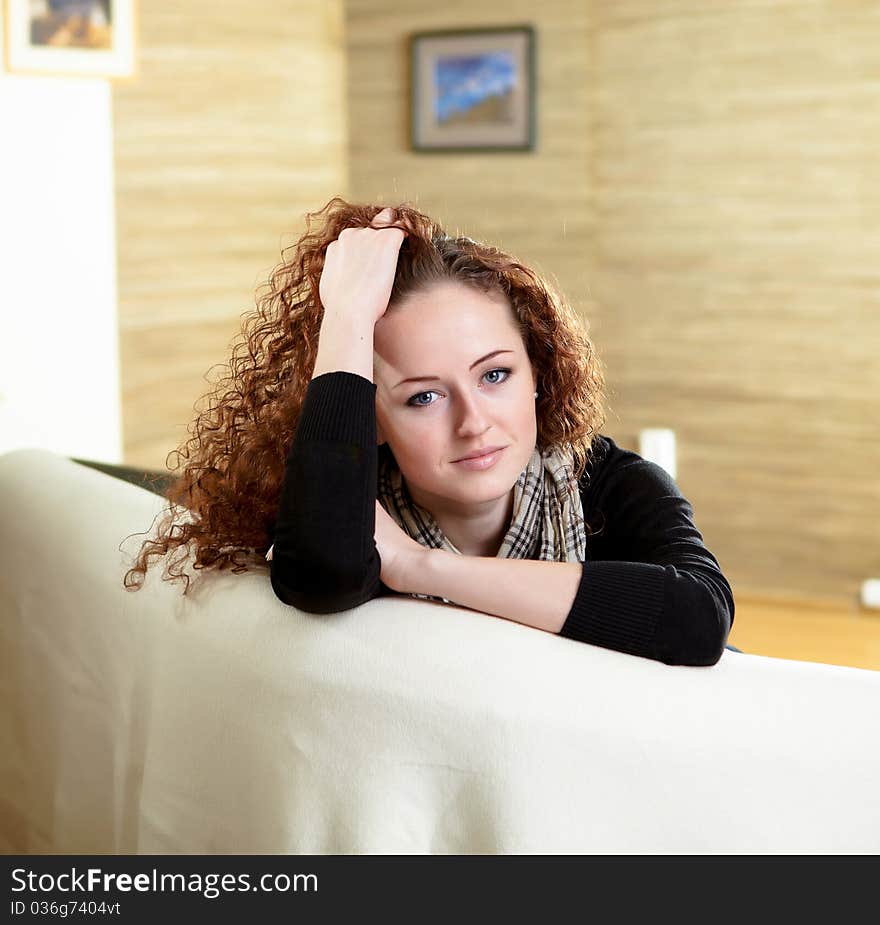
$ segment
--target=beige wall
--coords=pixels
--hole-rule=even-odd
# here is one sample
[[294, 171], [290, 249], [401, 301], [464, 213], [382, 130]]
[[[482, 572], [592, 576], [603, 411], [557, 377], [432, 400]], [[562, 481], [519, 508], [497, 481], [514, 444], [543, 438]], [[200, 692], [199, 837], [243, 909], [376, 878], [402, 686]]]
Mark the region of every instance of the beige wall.
[[232, 0], [222, 3], [191, 0], [185, 4], [139, 3], [138, 73], [133, 80], [114, 83], [114, 119], [117, 204], [120, 334], [125, 460], [129, 464], [164, 470], [167, 453], [185, 440], [195, 401], [210, 389], [205, 377], [210, 367], [228, 360], [230, 343], [240, 330], [240, 315], [254, 307], [254, 290], [264, 282], [308, 210], [315, 209], [346, 188], [345, 53], [341, 0]]
[[[278, 257], [280, 235], [300, 228], [301, 215], [338, 192], [374, 202], [411, 199], [455, 229], [491, 240], [552, 275], [584, 315], [607, 367], [612, 404], [605, 432], [632, 449], [642, 427], [672, 427], [678, 436], [678, 483], [694, 506], [698, 525], [740, 594], [808, 595], [854, 608], [861, 580], [880, 575], [880, 365], [876, 358], [880, 340], [880, 170], [880, 3], [592, 0], [423, 4], [369, 0], [214, 5], [201, 2], [202, 16], [141, 5], [141, 78], [115, 92], [123, 371], [127, 461], [159, 467], [183, 436], [208, 367], [221, 361], [258, 284]], [[409, 150], [407, 38], [412, 31], [525, 22], [537, 31], [537, 151], [524, 153], [418, 154]], [[272, 16], [273, 29], [247, 27]]]
[[880, 575], [880, 269], [880, 3], [695, 1], [687, 3], [596, 2], [598, 92], [596, 190], [599, 215], [597, 296], [602, 306], [602, 343], [617, 392], [618, 433], [629, 439], [639, 427], [663, 424], [677, 429], [680, 447], [680, 483], [739, 590], [828, 596], [855, 607], [861, 580]]
[[[464, 3], [408, 8], [405, 16], [379, 0], [348, 0], [347, 15], [352, 195], [369, 200], [411, 196], [452, 225], [501, 243], [554, 275], [586, 317], [607, 368], [611, 410], [605, 432], [634, 450], [642, 427], [671, 427], [678, 433], [678, 484], [694, 506], [696, 522], [740, 593], [812, 596], [855, 608], [861, 580], [880, 575], [880, 174], [880, 3], [777, 2], [616, 0]], [[535, 25], [538, 43], [538, 150], [532, 153], [425, 155], [408, 150], [406, 40], [410, 31], [523, 22]]]

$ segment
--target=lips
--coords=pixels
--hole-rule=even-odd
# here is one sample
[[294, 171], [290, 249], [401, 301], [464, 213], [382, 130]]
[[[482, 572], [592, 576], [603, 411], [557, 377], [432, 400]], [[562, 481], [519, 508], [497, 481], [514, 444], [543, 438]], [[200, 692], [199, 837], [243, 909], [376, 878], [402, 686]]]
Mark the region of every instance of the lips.
[[487, 446], [471, 452], [453, 461], [454, 462], [459, 462], [470, 459], [475, 459], [499, 451], [505, 447], [499, 446]]

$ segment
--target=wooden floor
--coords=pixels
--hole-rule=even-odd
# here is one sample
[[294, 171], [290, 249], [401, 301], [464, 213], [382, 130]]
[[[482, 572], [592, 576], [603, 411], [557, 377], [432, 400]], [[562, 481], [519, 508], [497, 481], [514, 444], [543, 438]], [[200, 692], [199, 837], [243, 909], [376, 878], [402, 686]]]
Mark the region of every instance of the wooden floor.
[[846, 611], [808, 601], [772, 601], [762, 598], [753, 598], [737, 594], [734, 624], [728, 642], [745, 653], [869, 669], [880, 671], [880, 610], [862, 608]]

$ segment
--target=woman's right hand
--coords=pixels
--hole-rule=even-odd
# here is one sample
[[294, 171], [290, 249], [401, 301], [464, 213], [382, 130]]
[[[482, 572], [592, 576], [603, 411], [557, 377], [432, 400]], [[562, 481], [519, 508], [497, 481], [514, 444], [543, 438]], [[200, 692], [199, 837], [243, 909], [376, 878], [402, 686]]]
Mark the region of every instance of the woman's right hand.
[[329, 313], [339, 316], [353, 313], [360, 317], [369, 318], [373, 324], [383, 316], [387, 308], [395, 276], [399, 251], [407, 232], [397, 228], [382, 228], [396, 220], [395, 210], [386, 207], [374, 217], [370, 228], [352, 227], [343, 229], [338, 238], [328, 245], [319, 285], [319, 293], [325, 316]]

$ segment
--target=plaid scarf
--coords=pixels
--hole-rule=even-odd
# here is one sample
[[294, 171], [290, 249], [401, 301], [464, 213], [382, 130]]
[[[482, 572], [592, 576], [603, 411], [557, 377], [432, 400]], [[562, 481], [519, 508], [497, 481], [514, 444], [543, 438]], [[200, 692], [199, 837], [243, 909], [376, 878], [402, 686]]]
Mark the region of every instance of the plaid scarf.
[[[555, 449], [541, 451], [536, 447], [513, 487], [513, 513], [507, 532], [496, 556], [501, 557], [540, 560], [582, 562], [586, 559], [586, 535], [580, 491], [572, 477], [573, 457], [570, 451]], [[398, 467], [387, 454], [380, 454], [377, 496], [383, 507], [404, 532], [424, 546], [462, 554], [444, 534], [431, 514], [412, 500]], [[412, 594], [423, 599], [450, 601], [429, 595]]]

